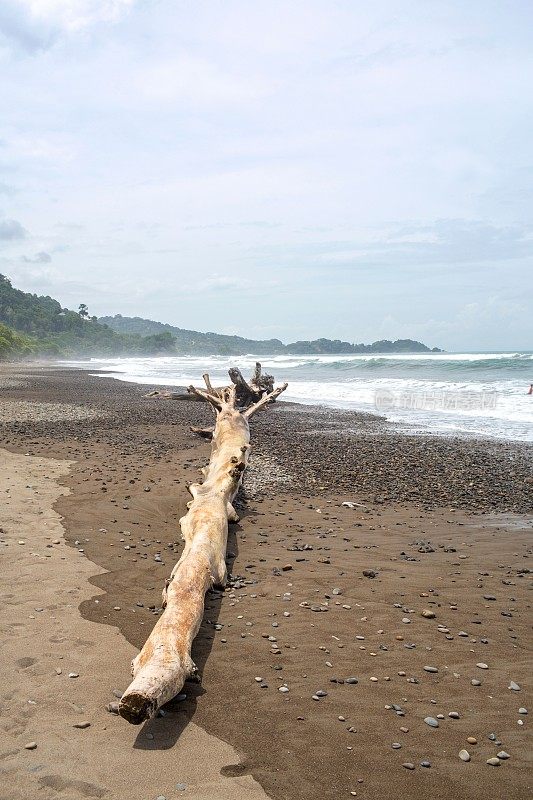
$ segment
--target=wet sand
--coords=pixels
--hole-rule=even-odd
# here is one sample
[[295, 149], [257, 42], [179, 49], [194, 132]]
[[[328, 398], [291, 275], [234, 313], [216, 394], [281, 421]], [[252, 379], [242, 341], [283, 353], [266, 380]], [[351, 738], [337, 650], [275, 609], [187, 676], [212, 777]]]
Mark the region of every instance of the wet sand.
[[[399, 435], [377, 417], [279, 404], [252, 424], [253, 453], [240, 509], [242, 521], [231, 528], [228, 552], [232, 581], [226, 591], [208, 594], [204, 621], [192, 654], [202, 673], [202, 686], [185, 685], [186, 698], [172, 703], [164, 716], [136, 729], [102, 709], [129, 681], [129, 659], [107, 644], [106, 631], [117, 631], [135, 648], [141, 647], [159, 612], [161, 587], [182, 549], [177, 523], [189, 498], [186, 489], [208, 457], [209, 445], [192, 438], [187, 425], [208, 423], [210, 410], [198, 404], [143, 400], [143, 388], [77, 372], [34, 368], [11, 372], [0, 398], [15, 403], [65, 405], [62, 420], [9, 419], [0, 425], [1, 445], [12, 452], [72, 462], [60, 482], [71, 491], [56, 500], [72, 553], [93, 575], [94, 595], [74, 603], [110, 655], [100, 679], [97, 710], [121, 742], [180, 761], [184, 756], [184, 736], [192, 724], [228, 743], [242, 755], [222, 774], [254, 778], [270, 797], [315, 800], [347, 797], [390, 798], [398, 796], [447, 798], [528, 797], [531, 792], [529, 721], [531, 713], [531, 447], [510, 444]], [[153, 767], [153, 795], [200, 797], [192, 787], [165, 795], [157, 782], [162, 762], [143, 762], [148, 777]], [[503, 750], [511, 756], [494, 768], [485, 762]], [[458, 752], [466, 747], [471, 762], [460, 761]], [[438, 729], [424, 723], [427, 716], [438, 718]], [[125, 796], [109, 786], [106, 797]], [[91, 572], [93, 561], [106, 571]], [[65, 580], [57, 563], [57, 581]], [[521, 690], [508, 689], [513, 680]]]

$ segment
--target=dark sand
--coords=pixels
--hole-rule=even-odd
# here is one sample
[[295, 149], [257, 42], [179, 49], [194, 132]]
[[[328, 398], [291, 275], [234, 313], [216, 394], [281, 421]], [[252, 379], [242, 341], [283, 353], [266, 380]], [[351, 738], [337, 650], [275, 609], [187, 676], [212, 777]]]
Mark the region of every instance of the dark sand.
[[[165, 716], [146, 724], [154, 749], [171, 749], [188, 719], [234, 746], [243, 756], [230, 774], [251, 773], [273, 799], [336, 800], [356, 791], [359, 798], [525, 798], [531, 796], [531, 672], [532, 447], [507, 443], [399, 435], [377, 417], [279, 404], [252, 423], [253, 453], [241, 505], [242, 522], [230, 528], [229, 555], [233, 587], [207, 595], [205, 619], [192, 652], [203, 677], [201, 686], [186, 685], [187, 699], [172, 704]], [[209, 423], [210, 411], [200, 404], [142, 399], [145, 389], [78, 371], [27, 368], [20, 384], [0, 388], [0, 399], [69, 405], [69, 418], [90, 408], [106, 417], [0, 423], [0, 445], [11, 451], [76, 461], [65, 481], [72, 493], [56, 502], [70, 543], [108, 571], [91, 581], [107, 593], [80, 605], [85, 619], [117, 626], [131, 644], [141, 647], [159, 610], [161, 589], [182, 548], [177, 521], [186, 509], [187, 483], [198, 480], [198, 469], [208, 459], [209, 445], [192, 438], [187, 425]], [[116, 663], [116, 683], [128, 684], [128, 665]], [[504, 749], [511, 757], [495, 768], [485, 761]], [[445, 717], [434, 730], [422, 720], [441, 714]], [[457, 755], [465, 747], [473, 760], [464, 764]], [[435, 619], [422, 618], [422, 609], [434, 610]], [[340, 505], [346, 500], [364, 504], [353, 509]], [[317, 701], [311, 697], [319, 689], [328, 693]], [[121, 719], [109, 717], [114, 726], [128, 725]], [[511, 679], [522, 687], [516, 692], [508, 688]], [[437, 667], [438, 673], [424, 672], [424, 665]], [[358, 684], [341, 682], [354, 675]], [[525, 705], [530, 715], [517, 713]], [[401, 766], [412, 761], [414, 771]]]

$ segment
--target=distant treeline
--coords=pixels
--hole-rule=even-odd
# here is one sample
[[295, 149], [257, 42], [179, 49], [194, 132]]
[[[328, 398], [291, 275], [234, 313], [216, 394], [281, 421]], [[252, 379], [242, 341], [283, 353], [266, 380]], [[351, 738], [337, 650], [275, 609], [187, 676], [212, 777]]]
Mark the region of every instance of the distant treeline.
[[107, 355], [208, 354], [237, 355], [252, 353], [259, 355], [294, 354], [311, 354], [375, 352], [430, 352], [429, 348], [419, 342], [406, 340], [376, 342], [372, 345], [352, 344], [336, 340], [320, 339], [313, 341], [303, 341], [285, 345], [278, 339], [256, 340], [213, 333], [200, 333], [145, 319], [117, 316], [97, 318], [90, 315], [87, 306], [81, 303], [77, 312], [63, 307], [58, 301], [48, 296], [39, 296], [14, 288], [8, 278], [0, 274], [0, 359], [39, 356], [60, 357]]
[[[286, 345], [278, 339], [258, 340], [209, 332], [205, 333], [179, 328], [171, 325], [137, 317], [126, 317], [119, 314], [113, 316], [100, 317], [98, 321], [108, 326], [115, 331], [124, 334], [142, 336], [168, 334], [174, 338], [176, 351], [182, 354], [220, 354], [243, 355], [248, 353], [273, 355], [288, 354], [344, 354], [374, 352], [378, 353], [432, 352], [429, 347], [417, 341], [406, 339], [393, 341], [381, 340], [368, 345], [362, 344], [353, 344], [339, 340], [333, 340], [322, 338], [311, 341], [298, 341]], [[433, 348], [433, 352], [439, 352], [439, 348]]]

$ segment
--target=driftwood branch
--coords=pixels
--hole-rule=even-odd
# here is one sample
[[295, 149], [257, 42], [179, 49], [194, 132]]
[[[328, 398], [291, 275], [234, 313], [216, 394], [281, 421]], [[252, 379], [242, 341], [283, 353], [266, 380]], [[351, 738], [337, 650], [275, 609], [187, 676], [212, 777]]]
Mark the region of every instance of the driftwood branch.
[[[233, 505], [248, 461], [250, 446], [249, 420], [252, 415], [272, 402], [285, 390], [287, 383], [267, 393], [263, 390], [258, 398], [243, 410], [239, 405], [239, 381], [232, 381], [232, 385], [219, 390], [212, 387], [208, 376], [204, 376], [206, 390], [190, 386], [189, 392], [212, 405], [216, 414], [209, 464], [204, 470], [204, 482], [192, 484], [189, 488], [192, 498], [188, 505], [188, 512], [179, 520], [185, 544], [184, 550], [163, 591], [164, 610], [141, 651], [132, 662], [133, 680], [119, 702], [119, 715], [135, 725], [154, 716], [159, 708], [179, 693], [185, 681], [197, 678], [197, 671], [191, 656], [192, 643], [199, 629], [203, 615], [205, 593], [214, 585], [224, 586], [227, 578], [225, 557], [229, 522], [239, 521]], [[207, 437], [209, 429], [195, 428], [194, 432]], [[255, 375], [258, 387], [261, 379], [260, 368]]]
[[256, 362], [254, 371], [249, 381], [245, 380], [240, 370], [236, 367], [229, 370], [229, 375], [231, 382], [230, 386], [220, 387], [213, 387], [209, 375], [206, 373], [202, 376], [207, 390], [198, 390], [190, 386], [186, 393], [167, 390], [154, 390], [146, 394], [146, 398], [158, 397], [164, 399], [187, 401], [204, 401], [211, 402], [210, 398], [221, 398], [224, 391], [232, 386], [236, 388], [236, 408], [245, 409], [261, 400], [265, 395], [274, 393], [274, 379], [271, 375], [263, 374], [260, 362]]

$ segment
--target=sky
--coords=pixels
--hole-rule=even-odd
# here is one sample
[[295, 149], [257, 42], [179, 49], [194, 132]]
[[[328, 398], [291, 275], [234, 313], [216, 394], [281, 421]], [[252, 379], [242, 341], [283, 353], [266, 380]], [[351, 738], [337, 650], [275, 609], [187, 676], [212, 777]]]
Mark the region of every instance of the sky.
[[91, 314], [141, 316], [192, 329], [290, 341], [326, 337], [358, 342], [411, 337], [449, 350], [533, 350], [533, 4], [528, 0], [49, 0], [0, 0], [0, 269], [19, 289], [54, 296], [71, 309], [85, 302]]

